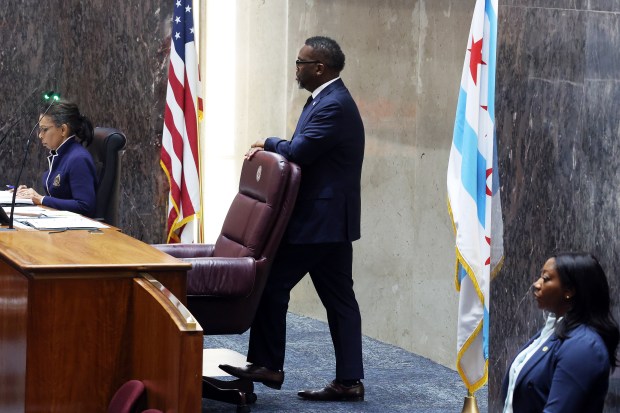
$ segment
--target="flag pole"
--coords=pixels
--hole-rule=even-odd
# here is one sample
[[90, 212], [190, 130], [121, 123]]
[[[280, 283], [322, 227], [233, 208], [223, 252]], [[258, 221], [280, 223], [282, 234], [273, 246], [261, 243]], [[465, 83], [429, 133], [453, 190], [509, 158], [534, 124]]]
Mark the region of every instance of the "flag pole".
[[464, 398], [464, 404], [461, 413], [479, 413], [479, 410], [477, 404], [476, 399], [474, 394], [468, 391], [468, 395]]

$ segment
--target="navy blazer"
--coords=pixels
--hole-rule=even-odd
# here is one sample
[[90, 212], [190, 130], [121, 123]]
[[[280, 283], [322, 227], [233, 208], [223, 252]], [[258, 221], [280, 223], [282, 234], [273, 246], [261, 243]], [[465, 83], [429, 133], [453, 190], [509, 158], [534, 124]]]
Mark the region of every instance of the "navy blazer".
[[45, 192], [42, 204], [55, 209], [74, 212], [91, 217], [95, 215], [96, 203], [96, 171], [93, 160], [89, 152], [79, 143], [74, 138], [70, 138], [59, 147], [51, 169], [44, 172], [42, 179]]
[[[610, 368], [609, 356], [603, 340], [593, 329], [581, 324], [569, 333], [569, 337], [562, 341], [553, 334], [534, 355], [525, 364], [516, 381], [513, 398], [513, 413], [602, 413], [609, 382]], [[508, 373], [506, 373], [502, 389], [502, 400], [506, 399], [508, 383]], [[526, 348], [535, 339], [539, 336], [539, 331], [519, 352]]]
[[360, 226], [361, 204], [360, 185], [365, 139], [363, 123], [356, 104], [340, 78], [329, 85], [303, 110], [294, 133], [290, 141], [271, 137], [265, 140], [264, 150], [279, 153], [287, 159], [300, 165], [302, 172], [299, 194], [284, 238], [292, 244], [307, 244], [354, 241], [360, 238]]

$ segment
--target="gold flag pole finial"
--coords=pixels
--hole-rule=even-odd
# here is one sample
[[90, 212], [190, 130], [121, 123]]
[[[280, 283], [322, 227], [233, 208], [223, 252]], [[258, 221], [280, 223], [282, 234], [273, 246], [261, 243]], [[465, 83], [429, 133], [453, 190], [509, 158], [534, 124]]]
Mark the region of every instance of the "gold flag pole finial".
[[461, 413], [479, 413], [479, 411], [476, 400], [474, 394], [468, 391], [468, 395], [464, 398], [464, 403], [463, 408]]

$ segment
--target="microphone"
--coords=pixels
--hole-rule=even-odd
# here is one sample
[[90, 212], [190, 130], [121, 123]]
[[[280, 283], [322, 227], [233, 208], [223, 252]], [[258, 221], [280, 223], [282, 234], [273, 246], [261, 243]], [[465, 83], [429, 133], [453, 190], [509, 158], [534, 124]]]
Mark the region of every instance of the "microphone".
[[9, 231], [14, 230], [14, 212], [16, 201], [17, 190], [23, 171], [27, 158], [31, 141], [32, 135], [39, 125], [40, 119], [45, 116], [54, 103], [59, 100], [59, 95], [52, 91], [48, 91], [50, 92], [45, 92], [43, 96], [45, 101], [51, 101], [51, 102], [40, 116], [28, 136], [25, 153], [15, 182], [12, 199], [9, 220], [9, 224], [8, 228], [2, 230]]

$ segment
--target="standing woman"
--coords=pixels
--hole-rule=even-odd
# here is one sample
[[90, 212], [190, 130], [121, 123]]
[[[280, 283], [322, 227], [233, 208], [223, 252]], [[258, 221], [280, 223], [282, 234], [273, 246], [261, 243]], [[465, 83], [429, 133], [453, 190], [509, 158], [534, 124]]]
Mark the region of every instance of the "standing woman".
[[617, 366], [616, 352], [620, 335], [617, 324], [610, 312], [610, 293], [605, 273], [595, 257], [588, 253], [565, 253], [549, 258], [543, 266], [540, 276], [533, 285], [534, 295], [541, 309], [549, 312], [544, 328], [525, 345], [514, 359], [505, 377], [502, 392], [505, 401], [503, 413], [543, 412], [548, 413], [602, 413], [609, 382], [610, 371]]
[[46, 195], [41, 195], [31, 188], [21, 185], [17, 190], [17, 197], [31, 199], [34, 204], [50, 207], [55, 209], [75, 212], [90, 217], [94, 216], [96, 204], [96, 171], [92, 157], [83, 145], [89, 145], [93, 138], [93, 127], [91, 121], [81, 114], [76, 104], [62, 100], [51, 105], [46, 113], [42, 113], [39, 118], [39, 130], [38, 135], [42, 143], [50, 152], [48, 158], [48, 170], [43, 173], [43, 185]]

